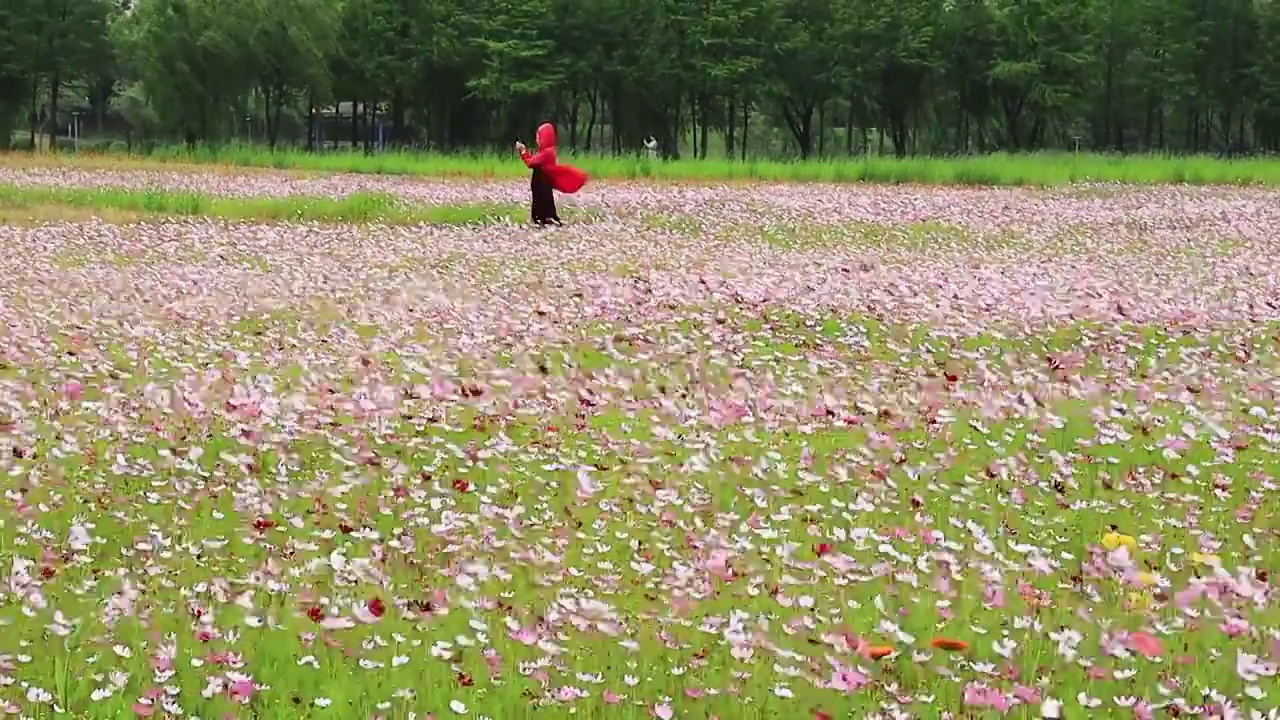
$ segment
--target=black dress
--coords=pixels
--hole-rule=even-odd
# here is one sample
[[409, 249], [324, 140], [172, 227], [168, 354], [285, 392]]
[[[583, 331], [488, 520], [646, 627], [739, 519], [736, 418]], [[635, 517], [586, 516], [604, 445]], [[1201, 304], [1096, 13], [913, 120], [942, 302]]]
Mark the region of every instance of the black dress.
[[541, 226], [546, 225], [562, 225], [557, 212], [552, 184], [548, 176], [538, 167], [533, 167], [531, 181], [531, 193], [532, 197], [531, 210], [531, 218], [534, 224]]

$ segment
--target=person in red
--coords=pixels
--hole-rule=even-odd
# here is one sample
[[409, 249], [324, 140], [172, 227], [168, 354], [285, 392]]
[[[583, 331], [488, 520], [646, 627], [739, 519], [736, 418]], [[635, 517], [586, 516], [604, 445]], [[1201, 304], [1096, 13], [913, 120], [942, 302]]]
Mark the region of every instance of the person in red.
[[570, 194], [575, 193], [585, 184], [588, 177], [586, 173], [572, 166], [559, 164], [557, 160], [555, 129], [551, 123], [543, 123], [538, 128], [536, 134], [537, 152], [532, 152], [520, 141], [515, 142], [515, 148], [525, 165], [532, 170], [531, 185], [531, 220], [537, 226], [562, 225], [555, 204], [554, 191]]

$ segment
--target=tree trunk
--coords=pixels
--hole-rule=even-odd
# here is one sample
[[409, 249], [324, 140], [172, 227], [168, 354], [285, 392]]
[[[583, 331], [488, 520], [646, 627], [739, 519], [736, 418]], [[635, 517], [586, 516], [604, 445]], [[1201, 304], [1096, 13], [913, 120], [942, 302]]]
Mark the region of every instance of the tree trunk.
[[593, 134], [597, 120], [599, 93], [598, 87], [594, 87], [588, 96], [589, 108], [589, 116], [585, 141], [585, 150], [589, 152], [592, 147]]
[[359, 120], [362, 110], [358, 115], [358, 108], [360, 108], [360, 103], [356, 100], [350, 100], [351, 110], [350, 143], [352, 152], [359, 148]]
[[748, 146], [748, 136], [750, 112], [751, 103], [745, 99], [742, 101], [742, 130], [740, 146], [741, 150], [741, 157], [744, 162], [747, 160]]
[[314, 152], [317, 146], [316, 127], [316, 109], [315, 105], [314, 92], [310, 91], [308, 95], [307, 137], [307, 143], [306, 148], [308, 152]]
[[622, 123], [622, 106], [620, 100], [620, 93], [616, 86], [610, 96], [609, 104], [611, 119], [611, 144], [613, 155], [622, 155], [621, 135], [619, 131]]
[[50, 81], [49, 116], [46, 123], [49, 134], [48, 148], [50, 152], [55, 152], [57, 148], [57, 139], [60, 131], [58, 119], [60, 81], [60, 68], [55, 64]]
[[406, 136], [406, 116], [405, 101], [403, 93], [397, 83], [397, 87], [394, 92], [392, 103], [392, 123], [391, 140], [393, 145], [399, 145]]
[[845, 148], [847, 156], [852, 157], [853, 155], [855, 123], [854, 122], [854, 101], [851, 96], [848, 103], [845, 120]]
[[274, 90], [275, 98], [275, 103], [273, 115], [269, 119], [270, 124], [269, 133], [269, 148], [273, 153], [277, 145], [281, 124], [282, 112], [285, 96], [285, 88], [282, 80], [279, 80]]
[[1142, 138], [1143, 151], [1150, 151], [1153, 136], [1154, 124], [1154, 103], [1150, 94], [1147, 99], [1145, 117]]
[[568, 122], [569, 130], [569, 146], [571, 150], [576, 151], [578, 146], [579, 124], [579, 108], [581, 99], [579, 91], [575, 89], [572, 96]]
[[726, 117], [725, 153], [727, 158], [732, 161], [735, 157], [735, 134], [736, 120], [735, 99], [731, 96], [728, 101]]
[[265, 83], [261, 89], [263, 100], [263, 107], [269, 151], [274, 151], [275, 143], [275, 136], [272, 126], [273, 109], [274, 109], [272, 88]]
[[825, 153], [826, 125], [826, 115], [827, 103], [824, 101], [819, 104], [817, 110], [818, 116], [818, 120], [817, 143], [818, 141], [817, 153], [819, 158], [823, 157]]
[[39, 117], [39, 76], [37, 74], [32, 76], [30, 100], [29, 131], [29, 138], [28, 149], [33, 152], [37, 151], [39, 146], [39, 134], [40, 130]]
[[[699, 157], [699, 151], [700, 147], [699, 142], [698, 103], [696, 97], [689, 103], [689, 116], [691, 123], [692, 155], [695, 160]], [[676, 135], [679, 136], [679, 129], [677, 126]], [[679, 117], [678, 111], [676, 116]]]
[[813, 147], [812, 128], [812, 120], [816, 103], [809, 100], [804, 100], [793, 105], [789, 100], [783, 102], [782, 106], [784, 119], [797, 145], [801, 160], [809, 159]]
[[362, 118], [364, 122], [364, 138], [363, 151], [365, 155], [372, 155], [372, 144], [373, 122], [370, 112], [370, 103], [366, 101], [362, 103]]
[[709, 112], [710, 99], [705, 96], [699, 97], [698, 108], [701, 136], [700, 159], [706, 159], [708, 150], [709, 140], [710, 113]]

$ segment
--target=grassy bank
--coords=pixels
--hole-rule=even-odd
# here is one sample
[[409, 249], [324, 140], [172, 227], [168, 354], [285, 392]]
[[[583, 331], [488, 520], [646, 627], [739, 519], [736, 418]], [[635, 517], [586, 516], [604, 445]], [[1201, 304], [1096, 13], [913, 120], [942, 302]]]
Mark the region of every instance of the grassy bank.
[[319, 222], [378, 223], [399, 225], [432, 224], [459, 225], [522, 220], [525, 210], [515, 206], [478, 204], [460, 205], [411, 205], [389, 194], [360, 193], [338, 198], [301, 196], [240, 198], [211, 196], [184, 191], [0, 186], [0, 222], [15, 224], [62, 220], [79, 220], [96, 217], [115, 222], [158, 217], [201, 217], [262, 222]]
[[[999, 154], [951, 158], [906, 158], [876, 157], [811, 161], [733, 161], [725, 159], [656, 161], [627, 157], [578, 156], [566, 159], [591, 173], [595, 179], [645, 179], [696, 182], [749, 181], [916, 183], [942, 185], [1051, 186], [1085, 182], [1117, 182], [1143, 184], [1173, 183], [1280, 186], [1280, 159], [1262, 158], [1224, 160], [1208, 157], [1126, 156], [1060, 153], [1018, 155]], [[105, 163], [113, 165], [198, 164], [308, 171], [475, 178], [517, 178], [528, 171], [509, 154], [452, 155], [391, 152], [368, 156], [358, 153], [307, 153], [289, 150], [272, 153], [257, 147], [228, 147], [191, 152], [178, 148], [159, 149], [146, 156], [6, 156], [5, 162]]]

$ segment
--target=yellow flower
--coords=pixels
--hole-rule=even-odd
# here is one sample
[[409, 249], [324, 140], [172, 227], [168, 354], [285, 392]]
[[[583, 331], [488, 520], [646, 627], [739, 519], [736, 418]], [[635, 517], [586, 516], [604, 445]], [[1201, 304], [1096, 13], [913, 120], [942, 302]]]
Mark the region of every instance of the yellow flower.
[[1144, 610], [1150, 607], [1151, 600], [1146, 595], [1136, 592], [1131, 592], [1127, 594], [1127, 604], [1131, 609], [1138, 610]]
[[1132, 552], [1137, 552], [1137, 544], [1135, 539], [1131, 536], [1113, 531], [1105, 534], [1102, 538], [1102, 545], [1109, 551], [1113, 551], [1121, 546], [1125, 546]]
[[1216, 555], [1197, 552], [1193, 552], [1191, 556], [1192, 562], [1199, 564], [1213, 567], [1217, 567], [1222, 563]]
[[1136, 577], [1136, 578], [1145, 588], [1155, 584], [1156, 580], [1154, 575], [1149, 572], [1139, 572]]

